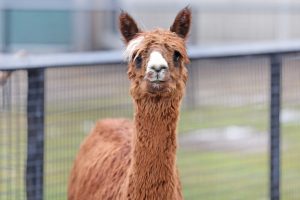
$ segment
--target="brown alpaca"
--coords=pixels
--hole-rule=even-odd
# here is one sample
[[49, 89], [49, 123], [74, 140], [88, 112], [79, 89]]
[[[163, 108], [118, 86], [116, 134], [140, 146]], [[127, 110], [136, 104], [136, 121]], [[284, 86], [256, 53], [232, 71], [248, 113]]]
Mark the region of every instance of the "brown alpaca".
[[81, 146], [73, 167], [70, 177], [68, 191], [68, 200], [75, 200], [179, 200], [183, 199], [179, 177], [176, 165], [176, 159], [177, 139], [176, 130], [181, 100], [183, 96], [187, 79], [187, 70], [185, 66], [189, 61], [185, 46], [185, 41], [189, 31], [191, 20], [191, 11], [186, 8], [179, 12], [170, 30], [157, 29], [149, 32], [142, 32], [138, 27], [132, 17], [123, 12], [120, 16], [120, 29], [127, 46], [125, 53], [128, 60], [128, 75], [131, 82], [130, 92], [134, 102], [135, 110], [134, 122], [124, 119], [109, 119], [98, 122], [92, 132], [85, 140]]

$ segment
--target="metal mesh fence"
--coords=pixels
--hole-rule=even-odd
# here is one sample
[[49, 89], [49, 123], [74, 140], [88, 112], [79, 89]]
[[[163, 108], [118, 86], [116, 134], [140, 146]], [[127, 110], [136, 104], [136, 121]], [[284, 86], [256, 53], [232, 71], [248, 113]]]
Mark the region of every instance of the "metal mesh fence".
[[1, 103], [0, 122], [0, 193], [0, 200], [15, 199], [24, 199], [25, 192], [24, 188], [24, 184], [27, 142], [26, 141], [27, 137], [26, 116], [26, 97], [27, 93], [26, 86], [26, 73], [23, 71], [17, 71], [11, 76], [4, 86], [0, 88]]
[[[204, 60], [193, 62], [192, 69], [192, 75], [189, 81], [189, 88], [193, 88], [195, 100], [195, 108], [184, 110], [181, 119], [180, 128], [180, 139], [181, 144], [179, 162], [185, 195], [186, 199], [266, 199], [268, 195], [268, 104], [269, 65], [267, 58], [249, 58], [209, 60]], [[186, 97], [190, 98], [191, 90], [190, 90]]]
[[300, 199], [300, 190], [299, 192], [300, 184], [300, 119], [300, 89], [299, 91], [300, 83], [300, 56], [290, 56], [283, 59], [282, 86], [283, 87], [282, 94], [282, 118], [281, 116], [282, 132], [281, 142], [282, 146], [282, 183], [281, 181], [282, 189], [282, 199]]
[[[269, 57], [253, 57], [193, 60], [189, 68], [190, 77], [188, 82], [186, 96], [183, 102], [179, 126], [179, 140], [178, 163], [185, 199], [191, 200], [238, 199], [268, 199], [269, 175], [269, 100], [270, 64]], [[81, 142], [88, 133], [98, 119], [110, 117], [121, 117], [132, 118], [133, 109], [129, 93], [129, 84], [126, 73], [126, 65], [114, 65], [86, 66], [78, 67], [45, 69], [44, 144], [44, 153], [42, 158], [44, 165], [43, 174], [30, 174], [26, 168], [26, 157], [29, 138], [27, 134], [28, 123], [27, 114], [28, 73], [24, 71], [15, 71], [4, 86], [0, 88], [1, 101], [0, 126], [0, 199], [26, 199], [26, 185], [32, 176], [42, 176], [44, 199], [66, 199], [66, 193], [68, 176], [74, 158]], [[299, 85], [300, 70], [298, 56], [286, 56], [283, 63], [282, 134], [282, 199], [295, 200], [300, 198], [299, 189], [300, 185], [299, 136], [300, 128]], [[33, 116], [39, 116], [39, 111], [32, 111]], [[38, 190], [40, 186], [36, 183], [32, 190]], [[32, 94], [42, 94], [38, 89]], [[32, 101], [28, 103], [36, 104], [38, 99]], [[32, 164], [38, 167], [38, 162]], [[36, 79], [36, 84], [41, 80]], [[41, 89], [40, 84], [36, 86]]]
[[67, 178], [75, 155], [79, 148], [79, 145], [89, 132], [98, 119], [110, 117], [132, 117], [132, 108], [128, 90], [129, 86], [129, 82], [126, 76], [126, 65], [108, 65], [106, 66], [100, 66], [84, 67], [51, 69], [47, 71], [47, 87], [46, 130], [46, 174], [51, 175], [46, 177], [45, 184], [46, 192], [45, 190], [46, 199], [66, 199]]

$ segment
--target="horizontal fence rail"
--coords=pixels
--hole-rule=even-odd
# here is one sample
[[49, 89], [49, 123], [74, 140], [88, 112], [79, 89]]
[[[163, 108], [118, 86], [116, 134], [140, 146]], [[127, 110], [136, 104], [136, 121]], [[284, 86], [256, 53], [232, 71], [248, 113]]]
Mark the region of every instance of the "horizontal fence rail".
[[[124, 63], [123, 52], [119, 50], [113, 51], [94, 52], [84, 53], [72, 53], [44, 55], [20, 55], [16, 54], [14, 55], [0, 54], [0, 70], [24, 70], [36, 68], [49, 68], [66, 67], [98, 65], [115, 64]], [[300, 41], [293, 41], [291, 42], [280, 42], [276, 43], [272, 42], [268, 42], [255, 44], [242, 45], [224, 46], [212, 47], [206, 48], [192, 47], [188, 48], [188, 53], [191, 60], [196, 59], [225, 58], [249, 56], [262, 56], [276, 54], [288, 54], [300, 52]]]
[[[43, 199], [43, 194], [44, 152], [44, 98], [47, 92], [44, 87], [44, 83], [45, 79], [44, 70], [50, 68], [56, 68], [80, 66], [91, 66], [113, 64], [125, 64], [121, 51], [109, 51], [107, 52], [79, 53], [70, 53], [54, 55], [0, 55], [0, 71], [6, 71], [27, 70], [28, 74], [27, 115], [28, 124], [27, 131], [28, 138], [27, 145], [27, 171], [26, 186], [27, 200], [39, 200]], [[270, 161], [269, 168], [270, 172], [269, 179], [269, 195], [271, 200], [280, 200], [280, 155], [280, 136], [281, 84], [281, 73], [282, 55], [289, 54], [287, 55], [300, 53], [300, 41], [296, 42], [268, 43], [263, 43], [248, 45], [239, 45], [233, 46], [204, 48], [190, 47], [188, 51], [191, 61], [197, 61], [203, 59], [217, 59], [247, 57], [259, 57], [264, 56], [269, 59], [270, 71], [270, 91], [269, 95], [270, 99], [270, 125], [269, 123], [270, 132], [269, 157]], [[190, 75], [191, 82], [198, 77], [193, 77], [194, 71]], [[37, 103], [32, 102], [38, 99]], [[192, 100], [190, 104], [194, 104]]]

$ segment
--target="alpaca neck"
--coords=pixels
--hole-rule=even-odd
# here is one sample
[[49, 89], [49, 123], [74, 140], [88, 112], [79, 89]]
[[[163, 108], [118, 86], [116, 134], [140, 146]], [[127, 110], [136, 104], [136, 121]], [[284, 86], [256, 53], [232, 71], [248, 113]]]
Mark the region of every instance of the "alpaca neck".
[[169, 100], [145, 99], [136, 102], [135, 127], [135, 133], [133, 137], [133, 144], [132, 161], [129, 175], [128, 190], [127, 194], [134, 199], [161, 199], [170, 200], [176, 199], [177, 170], [176, 167], [176, 148], [177, 144], [176, 129], [179, 111], [179, 101]]

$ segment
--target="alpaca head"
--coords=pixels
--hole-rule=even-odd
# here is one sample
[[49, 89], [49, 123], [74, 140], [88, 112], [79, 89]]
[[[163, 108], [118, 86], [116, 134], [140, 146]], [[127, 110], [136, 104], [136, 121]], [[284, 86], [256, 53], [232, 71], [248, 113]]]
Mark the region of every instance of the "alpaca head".
[[169, 30], [157, 29], [150, 31], [142, 31], [131, 16], [124, 12], [122, 12], [119, 18], [120, 22], [120, 29], [126, 45], [125, 55], [128, 62], [128, 75], [131, 82], [131, 94], [135, 100], [143, 98], [181, 98], [183, 94], [188, 76], [187, 73], [186, 65], [189, 61], [186, 50], [185, 43], [190, 28], [191, 20], [191, 12], [189, 8], [185, 8], [179, 12]]

